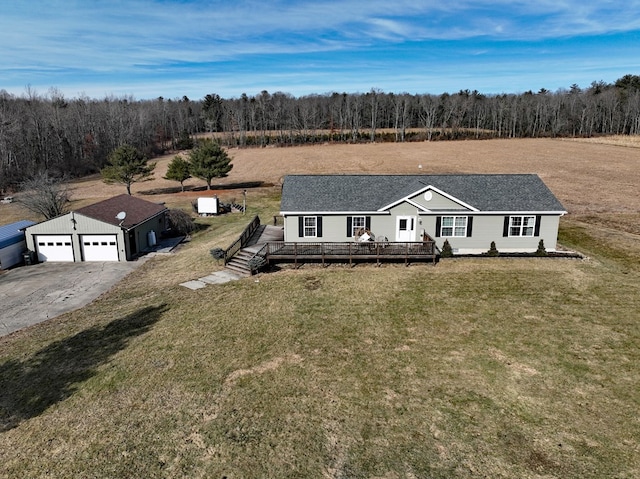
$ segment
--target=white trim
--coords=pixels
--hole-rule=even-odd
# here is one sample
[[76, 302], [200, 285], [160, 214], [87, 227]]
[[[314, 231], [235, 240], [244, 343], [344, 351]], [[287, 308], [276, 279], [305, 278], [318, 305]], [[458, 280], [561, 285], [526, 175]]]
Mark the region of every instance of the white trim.
[[75, 262], [75, 253], [71, 234], [36, 234], [33, 239], [39, 262], [44, 262], [48, 261], [55, 262]]
[[418, 209], [418, 213], [419, 215], [421, 211], [424, 212], [428, 212], [432, 211], [428, 209], [423, 207], [423, 206], [409, 199], [407, 199], [406, 202], [415, 207]]
[[[303, 226], [302, 230], [303, 234], [302, 238], [317, 238], [318, 236], [318, 216], [316, 215], [309, 215], [301, 217], [303, 218]], [[307, 226], [306, 221], [306, 219], [311, 219], [311, 217], [314, 221], [314, 225], [312, 226]], [[311, 229], [312, 227], [314, 232], [313, 235], [307, 235], [306, 232], [307, 228]]]
[[[367, 223], [366, 219], [366, 215], [352, 215], [347, 217], [347, 218], [351, 218], [351, 232], [350, 236], [356, 237], [355, 236], [356, 232], [360, 229], [366, 229], [366, 223]], [[362, 219], [362, 225], [357, 225], [359, 226], [354, 225], [354, 219], [357, 218]]]
[[[416, 240], [417, 224], [416, 217], [412, 215], [396, 215], [396, 241], [405, 242], [405, 241], [412, 242]], [[400, 230], [400, 221], [402, 220], [411, 221], [410, 225], [411, 227], [405, 230]], [[401, 232], [406, 232], [409, 238], [407, 239], [401, 239], [400, 236]]]
[[[391, 215], [390, 211], [357, 211], [352, 211], [288, 211], [280, 211], [279, 216], [301, 216], [318, 215], [334, 216], [343, 215], [351, 216], [363, 215], [380, 216]], [[541, 211], [485, 211], [473, 210], [474, 216], [483, 215], [534, 215], [563, 216], [569, 213], [566, 211], [549, 211], [545, 210]], [[462, 213], [470, 213], [467, 209], [452, 210], [442, 210], [428, 210], [418, 211], [418, 215], [458, 215]]]
[[[562, 216], [568, 213], [565, 211], [478, 211], [474, 212], [473, 216], [487, 215], [492, 216], [518, 216], [537, 215], [558, 216]], [[463, 213], [469, 213], [465, 210], [438, 210], [425, 213], [418, 213], [423, 216], [432, 215], [443, 216], [460, 215]]]
[[329, 216], [333, 215], [334, 216], [344, 215], [349, 216], [360, 216], [375, 215], [379, 216], [390, 215], [390, 212], [368, 211], [360, 211], [355, 210], [351, 211], [279, 211], [280, 216], [312, 216], [310, 215], [320, 216], [322, 215]]
[[[536, 227], [540, 228], [535, 215], [510, 215], [508, 223], [508, 233], [507, 237], [512, 238], [520, 238], [535, 237]], [[533, 225], [531, 226], [529, 225], [525, 226], [524, 223], [525, 218], [533, 218]], [[514, 218], [518, 218], [522, 221], [520, 225], [514, 225]], [[512, 229], [516, 228], [519, 230], [520, 234], [512, 234]], [[523, 234], [526, 229], [531, 229], [531, 234]]]
[[[445, 215], [441, 216], [440, 229], [440, 237], [447, 238], [460, 238], [467, 237], [468, 231], [469, 219], [469, 215]], [[456, 225], [456, 218], [464, 218], [464, 233], [461, 235], [455, 235], [456, 228], [462, 228], [462, 226]], [[444, 224], [444, 218], [453, 218], [453, 224], [450, 226]], [[451, 228], [451, 234], [449, 235], [443, 232], [444, 228]]]
[[458, 204], [474, 212], [478, 212], [478, 209], [437, 188], [432, 185], [429, 185], [424, 188], [418, 190], [386, 206], [379, 209], [378, 211], [382, 211], [387, 210], [405, 201], [411, 202], [410, 198], [424, 193], [429, 190], [433, 191]]
[[117, 234], [84, 234], [80, 236], [80, 242], [82, 254], [82, 261], [119, 261], [119, 252], [118, 247]]

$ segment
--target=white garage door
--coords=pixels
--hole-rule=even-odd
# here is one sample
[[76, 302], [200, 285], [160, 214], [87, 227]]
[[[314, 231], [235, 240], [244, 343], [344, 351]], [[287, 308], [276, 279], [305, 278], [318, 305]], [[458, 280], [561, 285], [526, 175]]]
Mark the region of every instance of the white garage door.
[[118, 261], [118, 250], [117, 246], [116, 235], [82, 235], [81, 240], [84, 261]]
[[61, 262], [70, 262], [74, 261], [73, 249], [70, 235], [37, 235], [35, 239], [37, 247], [38, 256], [38, 260], [42, 262], [48, 261]]

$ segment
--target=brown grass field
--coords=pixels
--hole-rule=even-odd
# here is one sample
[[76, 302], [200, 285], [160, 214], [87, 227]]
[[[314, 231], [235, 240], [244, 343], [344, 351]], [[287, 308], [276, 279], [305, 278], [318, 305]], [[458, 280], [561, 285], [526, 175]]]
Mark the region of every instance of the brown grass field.
[[[613, 477], [624, 479], [640, 477], [640, 348], [640, 140], [611, 138], [597, 140], [502, 140], [401, 144], [349, 145], [231, 150], [234, 168], [215, 190], [222, 199], [241, 198], [243, 184], [262, 181], [265, 186], [248, 189], [248, 213], [197, 219], [203, 228], [172, 255], [153, 257], [89, 306], [0, 339], [0, 477], [167, 478], [477, 478], [575, 479]], [[584, 260], [539, 258], [516, 259], [454, 258], [434, 265], [284, 268], [244, 280], [192, 291], [178, 285], [223, 267], [208, 255], [209, 248], [230, 245], [255, 213], [265, 221], [278, 212], [280, 179], [290, 173], [538, 173], [570, 213], [561, 219], [559, 242], [586, 255]], [[156, 179], [132, 187], [144, 198], [184, 208], [202, 191], [167, 193], [178, 184], [160, 179], [173, 155], [158, 159]], [[73, 184], [73, 208], [126, 191], [123, 186], [105, 184], [95, 177]], [[1, 223], [28, 216], [14, 204], [0, 206]], [[204, 185], [194, 178], [186, 183], [191, 188]]]
[[[627, 139], [625, 144], [614, 138], [608, 143], [603, 140], [564, 140], [542, 139], [493, 140], [478, 141], [364, 144], [252, 149], [230, 149], [234, 167], [228, 177], [216, 183], [227, 186], [236, 183], [261, 181], [268, 184], [278, 185], [286, 174], [363, 173], [378, 174], [509, 173], [537, 173], [556, 195], [571, 214], [582, 215], [605, 212], [634, 214], [640, 212], [640, 196], [636, 193], [640, 180], [640, 142]], [[125, 191], [121, 185], [106, 185], [98, 178], [77, 183], [73, 189], [73, 199], [79, 200], [104, 198]], [[132, 189], [134, 194], [165, 188], [176, 188], [178, 183], [162, 179], [173, 154], [157, 159], [155, 178], [152, 182], [134, 184]], [[203, 181], [191, 178], [184, 183], [188, 187], [204, 186]], [[177, 195], [160, 195], [161, 200], [175, 201]], [[229, 193], [238, 197], [240, 191], [236, 190]]]
[[[560, 200], [570, 214], [582, 217], [604, 213], [609, 214], [626, 224], [625, 229], [640, 232], [637, 215], [640, 211], [640, 196], [637, 189], [640, 184], [640, 139], [633, 137], [606, 137], [589, 139], [530, 139], [367, 144], [328, 144], [317, 146], [279, 148], [253, 148], [228, 150], [235, 166], [228, 177], [214, 182], [226, 189], [214, 192], [225, 198], [240, 198], [243, 187], [233, 188], [234, 183], [261, 182], [276, 189], [286, 174], [390, 174], [501, 173], [537, 173]], [[157, 165], [153, 181], [137, 183], [132, 186], [133, 194], [159, 193], [148, 198], [177, 205], [187, 204], [188, 200], [203, 193], [199, 191], [163, 194], [163, 190], [175, 191], [179, 185], [175, 182], [163, 179], [168, 164], [176, 154], [156, 158]], [[73, 206], [81, 206], [124, 192], [123, 185], [106, 185], [97, 175], [72, 184]], [[0, 205], [0, 215], [8, 219], [30, 216], [13, 205]], [[203, 188], [204, 181], [193, 178], [185, 182], [186, 189]], [[624, 221], [627, 214], [631, 221]]]

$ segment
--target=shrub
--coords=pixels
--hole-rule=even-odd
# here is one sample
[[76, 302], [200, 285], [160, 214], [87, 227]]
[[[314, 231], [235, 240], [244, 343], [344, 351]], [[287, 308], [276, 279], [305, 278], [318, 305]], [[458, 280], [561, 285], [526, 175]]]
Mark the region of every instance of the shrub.
[[210, 253], [213, 258], [217, 260], [223, 259], [225, 255], [225, 250], [221, 248], [217, 247], [219, 248], [214, 248], [210, 250]]
[[452, 257], [453, 255], [453, 251], [451, 246], [447, 239], [445, 240], [442, 247], [440, 257], [445, 258]]
[[538, 247], [535, 253], [535, 256], [547, 256], [547, 253], [545, 248], [544, 243], [542, 239], [541, 238], [538, 244]]
[[250, 267], [252, 271], [258, 271], [262, 268], [267, 264], [267, 262], [265, 258], [261, 256], [253, 256], [248, 262], [248, 266]]
[[486, 254], [489, 256], [498, 256], [499, 254], [499, 252], [496, 247], [495, 241], [492, 241], [490, 245], [490, 247]]
[[188, 235], [197, 228], [191, 216], [187, 213], [182, 210], [176, 209], [171, 209], [168, 213], [168, 217], [171, 231], [175, 235]]

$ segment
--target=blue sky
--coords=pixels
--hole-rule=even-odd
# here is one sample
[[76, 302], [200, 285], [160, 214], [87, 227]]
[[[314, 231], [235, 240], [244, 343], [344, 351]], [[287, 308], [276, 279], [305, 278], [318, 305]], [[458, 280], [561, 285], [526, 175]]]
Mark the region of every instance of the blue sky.
[[565, 0], [454, 0], [444, 1], [366, 0], [319, 1], [245, 0], [0, 0], [0, 90], [23, 96], [28, 86], [43, 96], [53, 87], [69, 98], [131, 95], [137, 99], [164, 97], [199, 99], [212, 92], [225, 98], [279, 91], [297, 96], [335, 92], [366, 92], [374, 88], [389, 92], [428, 93], [437, 94], [468, 89], [488, 94], [516, 93], [543, 88], [553, 91], [575, 84], [587, 88], [592, 81], [612, 82], [626, 74], [640, 74], [640, 0], [615, 1]]

